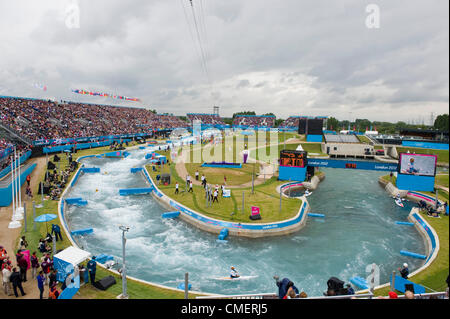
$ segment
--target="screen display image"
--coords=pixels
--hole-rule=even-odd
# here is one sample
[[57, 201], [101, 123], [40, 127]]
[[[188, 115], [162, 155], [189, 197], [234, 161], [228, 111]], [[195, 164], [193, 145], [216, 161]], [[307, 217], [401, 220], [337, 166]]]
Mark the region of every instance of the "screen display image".
[[286, 150], [280, 152], [280, 166], [294, 167], [298, 167], [303, 168], [307, 165], [307, 152], [301, 151]]
[[322, 135], [323, 133], [323, 119], [309, 119], [308, 122], [308, 132], [306, 132], [310, 135]]
[[322, 135], [323, 133], [323, 119], [314, 119], [300, 118], [299, 121], [299, 125], [298, 132], [299, 134], [318, 135]]
[[431, 176], [435, 177], [436, 171], [437, 155], [419, 154], [401, 153], [399, 156], [399, 173], [404, 174], [422, 176]]

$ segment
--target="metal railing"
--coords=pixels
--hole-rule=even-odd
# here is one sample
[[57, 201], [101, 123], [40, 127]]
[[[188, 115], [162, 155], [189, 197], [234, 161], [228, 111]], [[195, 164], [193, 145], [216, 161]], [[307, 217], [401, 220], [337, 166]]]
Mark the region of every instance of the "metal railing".
[[[197, 296], [196, 299], [278, 299], [278, 295], [274, 293], [262, 293], [260, 294], [251, 294], [233, 295], [229, 295]], [[302, 298], [294, 298], [297, 299], [372, 299], [374, 295], [371, 292], [363, 294], [346, 295], [330, 296], [322, 296]]]
[[[231, 295], [224, 295], [202, 296], [197, 296], [196, 299], [278, 299], [278, 295], [273, 293], [263, 293], [259, 294], [253, 294]], [[316, 300], [320, 299], [327, 300], [331, 299], [335, 300], [348, 299], [377, 299], [372, 292], [362, 294], [347, 295], [331, 296], [322, 296], [302, 298], [294, 298], [297, 299], [301, 299]], [[431, 293], [415, 294], [413, 299], [448, 299], [448, 296], [446, 292], [435, 292]], [[406, 295], [398, 295], [398, 299], [406, 299]], [[378, 297], [379, 299], [389, 298], [389, 296], [383, 296], [382, 298]]]

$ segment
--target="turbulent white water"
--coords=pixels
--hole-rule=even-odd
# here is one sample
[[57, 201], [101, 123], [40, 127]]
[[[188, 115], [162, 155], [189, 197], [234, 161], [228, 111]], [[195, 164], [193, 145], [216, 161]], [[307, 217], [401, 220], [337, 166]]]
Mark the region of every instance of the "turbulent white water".
[[[130, 173], [130, 168], [143, 166], [147, 161], [143, 158], [150, 150], [134, 150], [127, 159], [108, 159], [90, 158], [83, 160], [87, 167], [100, 167], [101, 174], [84, 174], [67, 196], [88, 199], [88, 205], [84, 207], [67, 206], [66, 213], [70, 230], [92, 227], [95, 233], [77, 239], [78, 243], [85, 249], [95, 254], [106, 253], [121, 261], [121, 232], [118, 225], [127, 225], [131, 228], [127, 236], [127, 269], [130, 276], [173, 287], [184, 282], [184, 274], [188, 271], [193, 290], [226, 294], [257, 293], [277, 292], [272, 275], [290, 278], [298, 288], [307, 292], [309, 296], [322, 295], [329, 277], [334, 276], [348, 282], [352, 276], [366, 277], [365, 266], [375, 262], [381, 269], [381, 283], [387, 282], [391, 273], [404, 262], [409, 262], [411, 271], [419, 267], [424, 261], [400, 256], [400, 249], [425, 254], [425, 246], [422, 238], [414, 228], [396, 225], [395, 221], [405, 221], [411, 207], [411, 203], [406, 203], [405, 208], [399, 208], [378, 184], [377, 179], [380, 173], [374, 172], [325, 169], [326, 178], [308, 199], [313, 213], [324, 213], [326, 218], [309, 218], [305, 227], [293, 235], [260, 239], [230, 238], [228, 244], [216, 243], [217, 236], [197, 229], [180, 220], [167, 220], [160, 217], [165, 211], [151, 195], [119, 196], [119, 188], [148, 187], [142, 175]], [[227, 276], [231, 265], [236, 267], [241, 275], [257, 277], [248, 280], [234, 281], [220, 281], [213, 278]]]

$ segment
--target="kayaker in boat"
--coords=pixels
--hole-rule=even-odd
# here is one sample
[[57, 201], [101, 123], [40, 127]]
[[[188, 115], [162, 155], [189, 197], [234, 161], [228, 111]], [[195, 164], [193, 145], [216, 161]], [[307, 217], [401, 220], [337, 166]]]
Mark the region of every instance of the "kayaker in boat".
[[233, 266], [231, 266], [231, 270], [230, 275], [231, 278], [236, 278], [240, 277], [235, 267]]

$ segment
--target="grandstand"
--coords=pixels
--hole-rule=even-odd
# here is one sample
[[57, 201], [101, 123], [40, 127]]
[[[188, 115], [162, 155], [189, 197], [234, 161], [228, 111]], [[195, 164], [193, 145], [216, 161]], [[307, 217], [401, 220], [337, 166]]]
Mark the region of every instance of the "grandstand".
[[15, 97], [8, 97], [0, 96], [0, 125], [10, 133], [20, 137], [23, 141], [30, 145], [39, 140], [54, 140], [72, 138], [105, 136], [121, 134], [150, 133], [159, 130], [165, 130], [188, 126], [188, 123], [175, 116], [166, 114], [160, 115], [143, 108], [122, 107], [84, 103], [66, 102], [59, 103], [54, 101]]
[[284, 121], [279, 125], [279, 128], [293, 128], [297, 129], [299, 126], [299, 121], [300, 117], [298, 116], [292, 116], [290, 117]]
[[357, 135], [338, 134], [324, 134], [326, 144], [327, 143], [360, 143], [359, 139], [355, 136]]
[[236, 115], [234, 119], [233, 120], [233, 126], [242, 127], [274, 127], [275, 123], [276, 117], [272, 115], [260, 115], [262, 116], [254, 115]]
[[217, 114], [196, 113], [188, 113], [187, 116], [188, 121], [191, 125], [195, 120], [200, 120], [202, 124], [213, 125], [225, 125], [225, 124], [221, 117]]

